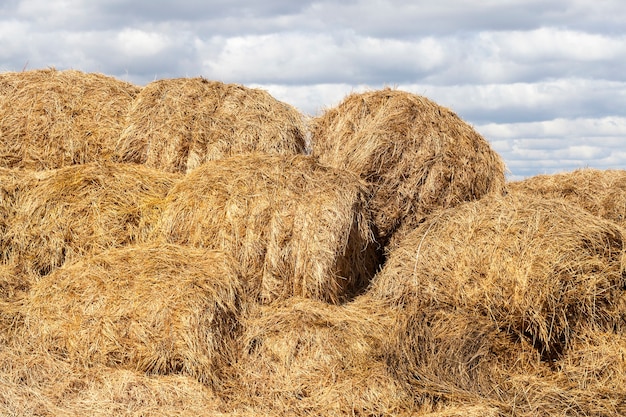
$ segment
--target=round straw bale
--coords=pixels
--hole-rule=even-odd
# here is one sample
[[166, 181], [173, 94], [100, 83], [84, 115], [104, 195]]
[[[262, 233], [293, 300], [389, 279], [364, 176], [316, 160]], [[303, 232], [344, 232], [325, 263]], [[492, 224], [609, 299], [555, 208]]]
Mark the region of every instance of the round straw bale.
[[601, 170], [588, 168], [548, 175], [539, 175], [519, 181], [509, 183], [508, 187], [511, 192], [523, 192], [538, 196], [549, 198], [564, 198], [569, 201], [576, 204], [594, 214], [626, 226], [626, 170]]
[[173, 245], [134, 245], [109, 250], [56, 270], [33, 285], [23, 307], [25, 339], [40, 350], [54, 352], [58, 356], [85, 366], [98, 364], [156, 374], [180, 374], [193, 376], [210, 386], [219, 386], [223, 370], [232, 360], [230, 353], [234, 348], [240, 305], [241, 292], [237, 267], [230, 256], [220, 252]]
[[233, 254], [241, 265], [247, 290], [252, 298], [264, 303], [294, 295], [318, 299], [334, 303], [349, 299], [366, 286], [378, 267], [378, 249], [373, 240], [366, 204], [368, 189], [358, 178], [350, 173], [322, 166], [309, 156], [281, 156], [256, 153], [207, 162], [190, 173], [173, 188], [163, 202], [162, 214], [155, 226], [154, 239], [163, 239], [168, 242], [223, 250]]
[[299, 154], [305, 151], [305, 129], [303, 116], [294, 108], [277, 100], [264, 91], [235, 84], [226, 84], [201, 78], [180, 78], [155, 81], [149, 84], [141, 91], [130, 112], [129, 124], [120, 137], [116, 150], [117, 161], [143, 163], [151, 167], [173, 172], [188, 172], [204, 162], [238, 154], [257, 151], [275, 154]]
[[64, 263], [85, 255], [134, 242], [143, 234], [148, 232], [150, 215], [156, 216], [154, 204], [164, 197], [180, 176], [155, 170], [139, 165], [103, 162], [77, 165], [35, 173], [24, 181], [15, 201], [14, 215], [10, 219], [4, 236], [5, 257], [20, 266], [26, 274], [44, 275]]
[[375, 186], [372, 207], [380, 241], [385, 244], [399, 227], [411, 230], [435, 209], [450, 207], [468, 200], [474, 200], [492, 192], [501, 192], [505, 183], [504, 164], [501, 158], [475, 130], [451, 111], [421, 96], [388, 88], [382, 90], [349, 94], [338, 106], [331, 108], [312, 120], [311, 125], [313, 154], [325, 164], [354, 172]]
[[25, 168], [37, 170], [58, 168], [70, 165], [111, 159], [116, 142], [126, 123], [127, 113], [140, 88], [125, 82], [97, 73], [85, 73], [73, 70], [58, 71], [53, 69], [0, 73], [0, 166]]
[[623, 229], [614, 223], [597, 217], [561, 199], [542, 199], [513, 194], [506, 197], [492, 196], [434, 214], [411, 233], [392, 251], [384, 267], [374, 280], [369, 294], [392, 304], [410, 309], [437, 308], [453, 308], [477, 317], [486, 317], [512, 337], [529, 341], [547, 362], [557, 359], [569, 343], [573, 334], [587, 327], [611, 329], [624, 326], [626, 314], [622, 304], [626, 283]]
[[242, 320], [243, 331], [241, 353], [236, 366], [237, 373], [234, 404], [247, 403], [260, 411], [273, 410], [295, 411], [295, 415], [397, 415], [400, 411], [410, 409], [409, 397], [388, 373], [381, 359], [380, 348], [390, 319], [380, 315], [379, 309], [355, 307], [350, 304], [339, 306], [328, 304], [315, 300], [294, 297], [268, 306], [259, 306]]

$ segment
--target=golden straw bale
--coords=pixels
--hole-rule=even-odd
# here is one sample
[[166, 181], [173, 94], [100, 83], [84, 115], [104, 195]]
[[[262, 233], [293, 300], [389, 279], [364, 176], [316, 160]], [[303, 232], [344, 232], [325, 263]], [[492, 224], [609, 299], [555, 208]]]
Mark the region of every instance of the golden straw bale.
[[65, 262], [112, 247], [125, 245], [135, 241], [150, 228], [147, 221], [156, 209], [153, 204], [163, 198], [181, 176], [158, 171], [139, 165], [105, 162], [77, 165], [35, 173], [24, 181], [15, 201], [14, 213], [4, 235], [5, 257], [20, 266], [25, 273], [44, 275]]
[[244, 319], [242, 325], [244, 329], [241, 355], [236, 366], [237, 375], [232, 402], [232, 406], [241, 406], [241, 402], [252, 405], [261, 412], [276, 410], [292, 411], [296, 415], [348, 416], [361, 415], [395, 415], [411, 409], [410, 397], [390, 375], [381, 359], [381, 344], [391, 318], [382, 316], [376, 308], [362, 304], [337, 306], [313, 300], [294, 297], [268, 306], [260, 306]]
[[350, 94], [338, 106], [329, 109], [311, 121], [313, 154], [325, 164], [354, 172], [374, 185], [372, 208], [381, 243], [386, 243], [398, 228], [410, 230], [436, 209], [450, 207], [469, 200], [474, 200], [493, 192], [502, 192], [505, 184], [505, 166], [499, 155], [493, 151], [487, 141], [453, 112], [423, 97], [406, 92], [388, 89]]
[[85, 73], [73, 70], [58, 71], [53, 69], [0, 73], [0, 165], [4, 167], [16, 167], [38, 170], [59, 168], [70, 165], [111, 159], [118, 138], [125, 126], [128, 111], [140, 88], [131, 84], [97, 73]]
[[594, 214], [626, 226], [626, 170], [601, 170], [588, 168], [548, 175], [539, 175], [519, 181], [509, 183], [508, 187], [511, 192], [523, 192], [538, 196], [549, 198], [563, 198], [581, 207]]
[[404, 239], [391, 253], [383, 269], [374, 280], [369, 294], [392, 304], [418, 310], [425, 308], [454, 309], [478, 317], [486, 318], [515, 338], [528, 340], [546, 362], [558, 358], [571, 341], [572, 335], [589, 327], [611, 329], [624, 326], [626, 315], [622, 300], [626, 283], [623, 229], [614, 223], [600, 218], [560, 199], [543, 199], [514, 194], [505, 197], [493, 196], [435, 213]]
[[277, 100], [264, 91], [235, 84], [226, 84], [201, 78], [179, 78], [154, 81], [143, 89], [134, 103], [129, 115], [129, 124], [120, 137], [116, 150], [117, 161], [143, 163], [151, 167], [173, 172], [187, 172], [207, 161], [255, 151], [277, 154], [299, 154], [305, 151], [305, 129], [303, 116], [294, 108]]
[[220, 386], [222, 370], [232, 362], [230, 353], [234, 348], [240, 305], [241, 291], [237, 266], [229, 255], [220, 252], [173, 245], [139, 245], [112, 249], [58, 269], [33, 285], [23, 307], [24, 325], [24, 340], [43, 351], [53, 352], [60, 357], [85, 366], [98, 364], [156, 374], [179, 374], [193, 376], [210, 386]]
[[162, 203], [162, 214], [155, 226], [154, 239], [175, 243], [223, 250], [233, 254], [241, 266], [247, 290], [251, 297], [263, 303], [295, 295], [337, 303], [350, 298], [366, 286], [378, 267], [378, 248], [374, 243], [369, 221], [367, 206], [368, 189], [358, 178], [350, 173], [322, 166], [309, 156], [280, 156], [257, 153], [208, 162], [191, 172], [174, 187]]
[[[626, 326], [626, 283], [623, 228], [561, 199], [546, 199], [516, 193], [505, 196], [491, 196], [434, 213], [395, 247], [366, 295], [386, 304], [399, 313], [390, 331], [384, 350], [390, 370], [420, 404], [437, 404], [447, 407], [482, 405], [503, 415], [527, 416], [554, 415], [620, 415], [618, 404], [625, 398], [623, 388], [607, 389], [607, 381], [612, 378], [611, 386], [619, 384], [617, 376], [621, 365], [595, 364], [597, 373], [576, 368], [581, 337], [597, 333], [614, 335], [613, 346], [621, 340]], [[616, 361], [621, 353], [615, 352], [612, 360]]]
[[216, 416], [220, 401], [209, 389], [194, 378], [181, 375], [148, 375], [135, 371], [96, 366], [91, 368], [79, 367], [43, 352], [25, 352], [19, 347], [13, 347], [0, 352], [0, 416], [125, 416], [146, 417], [169, 416], [190, 417], [210, 414]]

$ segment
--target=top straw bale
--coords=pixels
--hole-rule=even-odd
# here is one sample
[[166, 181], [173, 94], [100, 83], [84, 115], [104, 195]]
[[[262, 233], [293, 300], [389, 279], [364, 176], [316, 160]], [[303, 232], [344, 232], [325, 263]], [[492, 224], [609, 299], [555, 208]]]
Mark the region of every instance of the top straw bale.
[[511, 182], [507, 185], [511, 192], [522, 192], [549, 198], [563, 198], [583, 208], [591, 213], [620, 224], [626, 227], [626, 170], [602, 170], [587, 168], [569, 172], [547, 175], [539, 175], [525, 179], [521, 181]]
[[0, 74], [0, 166], [12, 168], [26, 168], [36, 170], [52, 169], [70, 165], [111, 159], [117, 139], [126, 124], [127, 113], [140, 87], [96, 73], [85, 73], [74, 70], [58, 71], [54, 69], [20, 72], [9, 72]]
[[249, 88], [235, 84], [226, 84], [201, 78], [179, 78], [160, 80], [150, 83], [141, 91], [130, 112], [128, 125], [120, 137], [116, 150], [116, 159], [122, 162], [144, 163], [151, 167], [172, 172], [188, 172], [204, 162], [242, 153], [257, 151], [275, 154], [303, 154], [305, 147], [305, 129], [303, 117], [295, 108], [277, 100], [263, 90]]
[[435, 209], [453, 206], [463, 201], [474, 200], [491, 192], [501, 192], [505, 182], [503, 161], [476, 131], [451, 111], [421, 96], [389, 88], [381, 90], [350, 94], [337, 106], [326, 111], [311, 121], [312, 141], [312, 153], [324, 164], [353, 171], [375, 186], [372, 207], [380, 241], [385, 244], [399, 227], [412, 229]]

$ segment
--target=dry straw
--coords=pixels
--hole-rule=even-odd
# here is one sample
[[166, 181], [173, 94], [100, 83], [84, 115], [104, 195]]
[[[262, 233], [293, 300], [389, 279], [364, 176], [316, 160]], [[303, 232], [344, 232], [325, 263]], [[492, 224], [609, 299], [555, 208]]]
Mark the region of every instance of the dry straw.
[[326, 111], [311, 121], [313, 154], [326, 164], [355, 172], [375, 187], [372, 206], [380, 240], [385, 244], [399, 227], [410, 230], [436, 209], [454, 206], [464, 201], [477, 199], [492, 192], [501, 192], [505, 182], [503, 161], [476, 131], [451, 111], [423, 97], [398, 90], [385, 89], [376, 91], [350, 94], [337, 106]]
[[14, 213], [10, 218], [4, 238], [4, 257], [19, 266], [24, 273], [39, 275], [44, 275], [66, 262], [113, 247], [126, 245], [135, 241], [148, 232], [150, 218], [155, 215], [155, 203], [164, 197], [181, 176], [161, 172], [139, 165], [104, 162], [77, 165], [35, 173], [24, 180], [14, 202]]
[[83, 366], [105, 365], [155, 374], [181, 374], [195, 377], [200, 381], [214, 387], [221, 385], [223, 369], [231, 363], [231, 355], [237, 330], [241, 295], [239, 272], [232, 258], [224, 253], [174, 245], [140, 245], [113, 249], [56, 270], [33, 285], [22, 310], [24, 318], [24, 343], [34, 346], [35, 351], [49, 352]]
[[194, 378], [181, 375], [148, 375], [140, 372], [97, 366], [86, 368], [74, 365], [45, 353], [26, 352], [18, 346], [0, 350], [0, 416], [100, 416], [157, 417], [166, 416], [193, 417], [207, 414], [221, 416], [217, 412], [220, 402], [209, 390]]
[[[436, 400], [453, 405], [482, 404], [499, 409], [506, 415], [553, 415], [568, 410], [574, 415], [603, 415], [599, 410], [611, 411], [625, 394], [621, 388], [612, 394], [600, 389], [585, 393], [574, 378], [566, 378], [560, 368], [567, 361], [574, 360], [581, 338], [588, 334], [607, 333], [620, 338], [626, 328], [626, 284], [623, 229], [614, 223], [597, 217], [562, 199], [542, 199], [515, 193], [505, 197], [493, 196], [437, 212], [404, 238], [391, 253], [383, 269], [374, 280], [368, 295], [401, 311], [387, 349], [388, 363], [420, 402]], [[598, 389], [604, 379], [598, 376], [594, 386]], [[606, 366], [595, 362], [593, 368]]]
[[511, 192], [523, 192], [538, 196], [550, 198], [563, 198], [581, 207], [594, 214], [616, 222], [622, 225], [626, 225], [626, 170], [602, 170], [588, 168], [572, 171], [549, 175], [539, 175], [515, 182], [510, 182], [508, 186]]
[[[626, 332], [617, 333], [598, 330], [588, 330], [577, 337], [565, 354], [563, 360], [559, 363], [560, 371], [570, 380], [576, 383], [580, 389], [588, 389], [589, 387], [600, 388], [609, 392], [620, 393], [621, 397], [626, 399]], [[626, 409], [626, 401], [623, 408]]]
[[8, 256], [5, 237], [8, 228], [15, 213], [15, 201], [25, 179], [32, 175], [25, 170], [4, 168], [0, 167], [0, 263], [4, 263], [8, 260]]
[[517, 337], [531, 341], [541, 354], [552, 357], [562, 352], [576, 332], [589, 326], [611, 329], [622, 325], [626, 312], [621, 310], [620, 303], [626, 281], [624, 274], [624, 232], [613, 223], [592, 215], [562, 200], [541, 199], [517, 195], [490, 197], [433, 215], [400, 243], [375, 281], [372, 291], [376, 296], [400, 304], [406, 303], [413, 308], [420, 306], [453, 308], [487, 318]]
[[190, 173], [174, 187], [162, 203], [163, 213], [155, 228], [155, 239], [163, 239], [168, 242], [223, 250], [235, 256], [244, 272], [247, 290], [253, 298], [264, 303], [294, 295], [318, 299], [334, 303], [348, 300], [366, 286], [378, 266], [377, 246], [373, 243], [366, 203], [369, 191], [358, 178], [350, 173], [322, 166], [309, 156], [277, 156], [257, 153], [208, 162]]
[[126, 117], [131, 104], [140, 89], [128, 83], [98, 73], [85, 73], [73, 70], [58, 71], [53, 69], [0, 73], [0, 166], [25, 168], [37, 170], [58, 168], [69, 165], [111, 159], [116, 141], [126, 124]]
[[243, 320], [244, 329], [241, 355], [236, 367], [238, 384], [233, 388], [233, 397], [229, 405], [237, 407], [247, 404], [262, 412], [272, 411], [291, 412], [297, 415], [348, 416], [361, 415], [396, 415], [411, 410], [411, 398], [390, 375], [381, 359], [382, 338], [388, 329], [392, 319], [381, 315], [373, 304], [364, 304], [337, 306], [314, 300], [295, 297], [272, 305], [259, 307]]
[[122, 134], [117, 145], [116, 158], [124, 162], [144, 163], [151, 167], [173, 172], [187, 172], [207, 161], [255, 151], [277, 154], [297, 154], [305, 152], [305, 129], [303, 117], [295, 108], [277, 100], [263, 90], [249, 88], [235, 84], [226, 84], [201, 78], [180, 78], [155, 81], [149, 84], [141, 91], [130, 112], [128, 125]]

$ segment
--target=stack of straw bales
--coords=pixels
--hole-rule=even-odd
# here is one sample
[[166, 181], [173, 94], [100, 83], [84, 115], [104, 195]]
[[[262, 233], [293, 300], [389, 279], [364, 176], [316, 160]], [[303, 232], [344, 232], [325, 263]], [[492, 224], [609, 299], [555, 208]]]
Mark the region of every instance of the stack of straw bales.
[[150, 218], [155, 215], [155, 203], [161, 200], [179, 179], [179, 175], [157, 171], [140, 165], [122, 164], [103, 162], [69, 166], [53, 170], [36, 172], [24, 177], [14, 198], [12, 211], [3, 237], [3, 251], [5, 259], [17, 265], [23, 273], [39, 276], [45, 275], [66, 262], [113, 247], [118, 247], [137, 241], [148, 232]]
[[116, 151], [116, 160], [124, 162], [144, 163], [148, 166], [171, 172], [188, 172], [207, 161], [250, 152], [265, 152], [273, 154], [303, 154], [305, 147], [305, 128], [302, 115], [294, 108], [277, 100], [264, 91], [235, 84], [226, 84], [201, 78], [182, 78], [154, 81], [142, 89], [129, 114], [129, 123], [119, 139]]
[[476, 131], [452, 112], [423, 97], [397, 90], [385, 89], [376, 91], [350, 94], [338, 105], [312, 120], [311, 125], [313, 154], [325, 164], [354, 172], [373, 185], [375, 192], [371, 203], [380, 243], [386, 244], [398, 229], [410, 230], [436, 209], [454, 206], [464, 201], [478, 199], [484, 195], [503, 190], [505, 180], [503, 160]]
[[300, 296], [336, 303], [350, 299], [366, 286], [378, 267], [379, 260], [377, 246], [373, 241], [367, 204], [369, 192], [364, 183], [351, 173], [322, 166], [309, 156], [278, 156], [256, 153], [207, 162], [190, 173], [174, 186], [162, 203], [162, 214], [156, 225], [153, 239], [193, 246], [223, 250], [235, 256], [244, 272], [247, 289], [252, 298], [264, 303], [292, 296]]
[[563, 198], [577, 205], [594, 214], [626, 226], [626, 170], [602, 170], [587, 168], [569, 172], [547, 175], [539, 175], [515, 182], [510, 182], [508, 186], [511, 192], [523, 192], [528, 194], [550, 198]]
[[210, 415], [234, 417], [262, 415], [381, 415], [445, 417], [459, 416], [626, 415], [626, 177], [623, 171], [584, 170], [505, 183], [503, 162], [484, 139], [454, 113], [421, 96], [390, 89], [354, 94], [311, 121], [312, 155], [306, 155], [304, 116], [260, 90], [197, 78], [154, 81], [142, 89], [101, 75], [69, 71], [42, 70], [0, 75], [0, 415]]
[[[577, 380], [564, 378], [558, 368], [573, 355], [581, 339], [595, 333], [610, 334], [622, 341], [626, 327], [626, 309], [625, 238], [623, 230], [616, 224], [593, 215], [561, 199], [541, 199], [522, 194], [511, 194], [506, 197], [492, 196], [434, 214], [400, 242], [375, 280], [368, 295], [402, 311], [396, 323], [395, 340], [391, 341], [387, 351], [391, 367], [420, 402], [433, 400], [464, 404], [482, 401], [508, 413], [520, 415], [554, 414], [563, 409], [563, 403], [576, 403], [577, 412], [594, 414], [599, 409], [610, 410], [615, 399], [626, 398], [626, 390], [619, 388], [610, 397], [597, 397], [594, 404], [575, 385]], [[532, 397], [533, 401], [519, 401], [522, 396]], [[623, 360], [615, 366], [623, 367]]]
[[61, 71], [47, 69], [15, 73], [11, 72], [0, 74], [0, 167], [25, 168], [37, 170], [58, 168], [69, 165], [111, 159], [117, 139], [125, 126], [128, 111], [140, 88], [104, 75], [71, 70]]
[[174, 245], [132, 245], [97, 254], [55, 271], [34, 284], [23, 304], [24, 330], [23, 343], [38, 351], [53, 352], [58, 356], [87, 367], [97, 364], [161, 375], [178, 374], [192, 376], [212, 387], [221, 385], [223, 369], [231, 364], [241, 306], [241, 292], [238, 268], [231, 257], [224, 253]]

